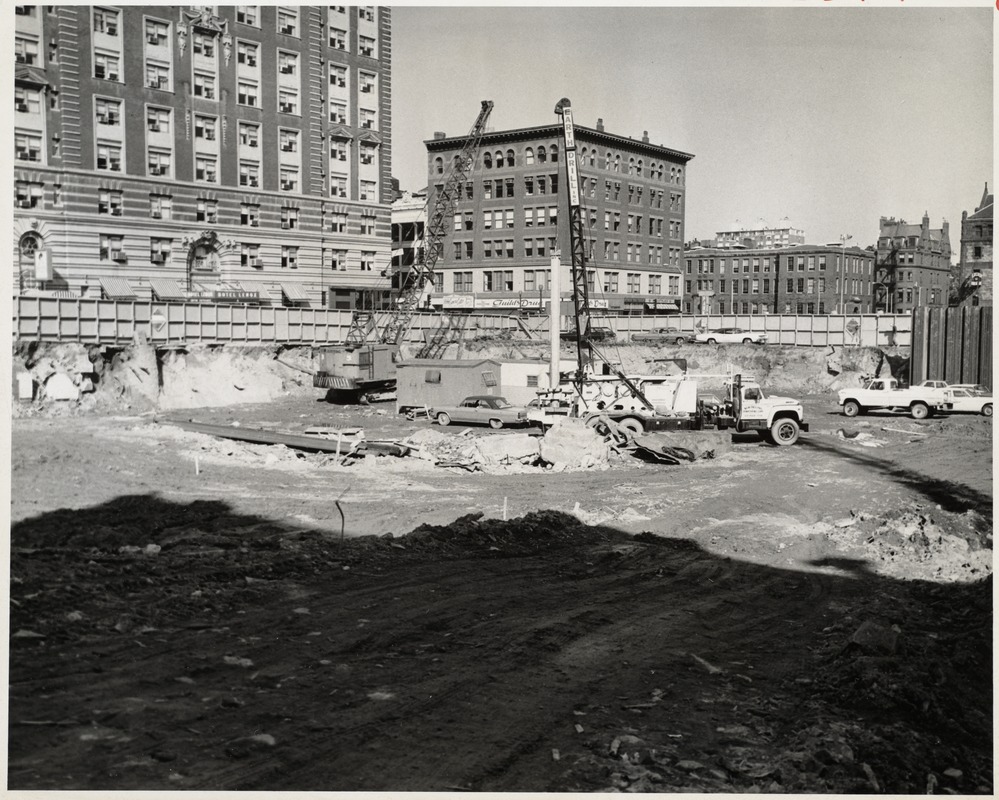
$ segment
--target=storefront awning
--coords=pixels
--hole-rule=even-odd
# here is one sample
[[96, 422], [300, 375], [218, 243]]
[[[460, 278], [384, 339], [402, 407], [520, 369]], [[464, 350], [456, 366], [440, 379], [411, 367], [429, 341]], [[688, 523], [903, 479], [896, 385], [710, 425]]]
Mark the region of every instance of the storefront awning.
[[162, 279], [151, 279], [149, 281], [152, 291], [156, 298], [162, 301], [170, 301], [183, 302], [187, 300], [187, 295], [181, 288], [176, 280]]
[[104, 295], [106, 299], [115, 300], [138, 300], [137, 296], [125, 278], [100, 278], [100, 284]]
[[301, 302], [308, 302], [309, 296], [301, 285], [294, 283], [282, 283], [281, 286], [282, 293], [287, 301], [292, 303]]

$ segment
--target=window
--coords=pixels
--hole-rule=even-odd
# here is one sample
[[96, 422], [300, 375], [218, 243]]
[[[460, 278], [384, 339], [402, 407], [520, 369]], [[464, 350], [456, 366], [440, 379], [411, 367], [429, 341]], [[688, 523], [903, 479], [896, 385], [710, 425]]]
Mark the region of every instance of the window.
[[259, 15], [257, 6], [236, 6], [236, 16], [237, 22], [252, 26], [259, 26]]
[[366, 181], [362, 180], [360, 183], [360, 192], [359, 199], [369, 201], [377, 201], [376, 183], [373, 181]]
[[331, 102], [330, 105], [330, 120], [332, 123], [343, 124], [347, 124], [347, 107], [345, 103]]
[[121, 235], [105, 234], [99, 234], [99, 256], [101, 261], [110, 261], [123, 262], [127, 260], [123, 249], [123, 238]]
[[248, 147], [257, 148], [259, 145], [259, 125], [241, 122], [240, 121], [238, 130], [239, 132], [239, 143]]
[[120, 69], [120, 60], [118, 55], [95, 52], [94, 57], [94, 78], [103, 79], [113, 81], [119, 81]]
[[345, 176], [331, 175], [330, 180], [330, 190], [331, 196], [345, 198], [347, 197], [347, 180]]
[[153, 219], [172, 219], [172, 198], [167, 195], [150, 194], [150, 217]]
[[297, 152], [299, 149], [299, 132], [294, 130], [284, 129], [280, 129], [279, 135], [280, 148], [282, 152]]
[[547, 152], [545, 146], [542, 145], [537, 147], [537, 157], [538, 163], [547, 163]]
[[[35, 208], [41, 206], [43, 195], [43, 185], [38, 183], [33, 183], [19, 180], [16, 184], [16, 205], [20, 208]], [[118, 200], [120, 212], [120, 191]]]
[[376, 126], [376, 112], [369, 109], [361, 108], [359, 111], [360, 115], [361, 127], [368, 129], [374, 129]]
[[639, 273], [627, 273], [627, 293], [632, 294], [637, 294], [641, 292], [640, 286], [641, 274]]
[[169, 27], [166, 23], [156, 20], [146, 19], [144, 26], [146, 42], [152, 46], [163, 46], [167, 44], [169, 36]]
[[212, 199], [198, 198], [196, 208], [196, 221], [200, 222], [217, 223], [217, 201]]
[[331, 27], [330, 29], [329, 44], [330, 47], [338, 50], [345, 51], [347, 50], [347, 31], [339, 28]]
[[298, 246], [293, 246], [283, 245], [281, 253], [281, 267], [289, 269], [297, 269], [298, 263]]
[[345, 233], [347, 229], [347, 221], [348, 217], [346, 213], [339, 212], [330, 214], [330, 229], [332, 232]]
[[121, 171], [121, 146], [114, 143], [106, 143], [98, 142], [97, 147], [96, 169], [101, 170], [119, 172]]
[[100, 8], [93, 9], [93, 31], [99, 33], [114, 37], [118, 36], [119, 24], [119, 11]]
[[331, 64], [330, 67], [330, 86], [337, 88], [345, 88], [347, 79], [347, 68], [342, 66]]
[[39, 91], [18, 86], [14, 90], [15, 106], [15, 110], [22, 113], [28, 113], [37, 114], [41, 112], [41, 96]]
[[298, 228], [299, 218], [299, 212], [297, 208], [291, 207], [286, 207], [281, 209], [281, 229], [294, 229]]
[[279, 33], [292, 36], [298, 36], [298, 11], [285, 8], [279, 8], [277, 14], [277, 25]]
[[259, 249], [260, 245], [255, 243], [241, 243], [240, 262], [243, 267], [262, 268], [263, 264], [259, 256]]
[[214, 75], [200, 72], [194, 72], [194, 95], [209, 100], [214, 100], [216, 96], [216, 87]]
[[240, 209], [240, 225], [244, 226], [259, 227], [260, 207], [258, 204], [242, 203]]
[[361, 260], [360, 267], [362, 271], [372, 271], [374, 266], [375, 254], [374, 252], [366, 251], [361, 251]]
[[97, 193], [97, 214], [109, 214], [113, 217], [121, 217], [121, 192], [109, 189], [100, 189]]
[[203, 181], [207, 183], [217, 183], [217, 160], [214, 156], [198, 155], [195, 159], [195, 176], [196, 180]]
[[376, 94], [376, 75], [364, 72], [359, 72], [359, 92], [366, 94]]
[[173, 240], [168, 238], [150, 237], [150, 262], [160, 264], [169, 263], [172, 252], [172, 246]]
[[168, 64], [149, 60], [146, 65], [146, 86], [153, 89], [170, 90], [170, 72]]
[[365, 215], [361, 217], [360, 224], [360, 234], [370, 236], [375, 235], [375, 217], [370, 215]]
[[278, 51], [278, 70], [280, 74], [291, 75], [297, 74], [298, 70], [298, 55], [287, 51]]
[[237, 100], [238, 104], [254, 107], [258, 106], [258, 84], [245, 81], [239, 81], [238, 85]]
[[257, 44], [240, 40], [237, 45], [237, 60], [238, 64], [242, 64], [248, 67], [256, 67], [258, 62], [258, 54], [259, 48]]
[[121, 101], [95, 98], [95, 110], [97, 122], [100, 124], [112, 126], [119, 126], [121, 122]]
[[374, 22], [374, 7], [368, 6], [362, 6], [358, 8], [359, 15], [359, 19], [365, 21], [370, 22]]
[[332, 250], [330, 263], [331, 269], [335, 270], [346, 271], [347, 267], [347, 251], [341, 250]]
[[359, 154], [360, 163], [364, 165], [371, 165], [375, 163], [377, 151], [377, 147], [374, 145], [362, 142], [360, 146], [360, 156]]
[[280, 167], [280, 187], [281, 191], [297, 192], [299, 185], [299, 173], [297, 168], [287, 167]]
[[603, 291], [606, 293], [618, 293], [619, 272], [604, 272], [604, 280]]
[[150, 176], [169, 176], [171, 171], [172, 161], [172, 155], [170, 150], [150, 147], [147, 156], [147, 171]]
[[279, 88], [278, 97], [278, 110], [284, 113], [294, 114], [298, 114], [298, 92], [293, 90], [284, 88]]
[[216, 140], [216, 136], [217, 118], [195, 115], [195, 138], [210, 141]]
[[330, 155], [333, 160], [344, 162], [348, 161], [348, 151], [349, 143], [347, 140], [334, 138], [331, 141], [331, 151]]
[[150, 107], [147, 108], [146, 121], [147, 131], [155, 133], [170, 133], [170, 111], [167, 109]]
[[454, 280], [453, 287], [455, 292], [463, 292], [467, 293], [472, 291], [472, 279], [473, 273], [469, 271], [459, 271], [454, 273]]
[[214, 58], [215, 52], [215, 41], [214, 36], [196, 31], [192, 37], [192, 53], [200, 55], [206, 58]]
[[239, 185], [249, 187], [259, 187], [260, 167], [258, 162], [245, 160], [241, 160], [239, 164]]
[[358, 45], [359, 51], [362, 56], [375, 57], [376, 42], [373, 38], [361, 35], [358, 35]]

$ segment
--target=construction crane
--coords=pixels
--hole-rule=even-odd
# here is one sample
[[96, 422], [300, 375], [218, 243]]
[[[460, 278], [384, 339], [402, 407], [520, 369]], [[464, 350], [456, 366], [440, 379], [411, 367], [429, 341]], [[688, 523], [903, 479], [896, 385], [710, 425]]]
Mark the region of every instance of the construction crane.
[[[458, 154], [454, 156], [431, 206], [429, 194], [424, 245], [414, 264], [402, 278], [394, 309], [381, 312], [357, 310], [352, 316], [351, 325], [342, 344], [321, 348], [319, 352], [320, 368], [313, 380], [313, 386], [358, 394], [370, 398], [394, 388], [396, 363], [400, 347], [405, 339], [415, 314], [426, 304], [434, 285], [436, 263], [443, 254], [444, 244], [459, 196], [475, 163], [487, 122], [494, 105], [492, 101], [482, 101], [480, 111]], [[415, 356], [424, 358], [435, 356], [447, 343], [449, 335], [458, 326], [449, 316]]]

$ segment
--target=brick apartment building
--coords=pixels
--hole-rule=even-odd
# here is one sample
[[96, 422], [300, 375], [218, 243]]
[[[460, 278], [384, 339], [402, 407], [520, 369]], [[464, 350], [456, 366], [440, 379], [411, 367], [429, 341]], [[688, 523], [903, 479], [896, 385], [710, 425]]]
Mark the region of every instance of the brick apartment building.
[[62, 6], [14, 6], [15, 38], [15, 208], [13, 254], [15, 291], [56, 291], [74, 295], [352, 306], [382, 294], [388, 265], [391, 188], [391, 41], [389, 8], [326, 6]]
[[986, 185], [980, 202], [971, 215], [966, 211], [962, 213], [960, 256], [952, 283], [952, 300], [956, 305], [992, 306], [993, 250], [993, 205], [994, 197]]
[[790, 247], [740, 249], [694, 247], [684, 253], [683, 312], [699, 314], [750, 314], [781, 313], [788, 314], [871, 313], [873, 300], [874, 253], [855, 247], [795, 245]]
[[[560, 125], [554, 125], [488, 133], [483, 138], [476, 163], [461, 194], [442, 258], [437, 263], [437, 283], [432, 303], [445, 308], [538, 308], [545, 304], [550, 290], [550, 259], [556, 248], [562, 255], [561, 295], [570, 296], [570, 236]], [[609, 134], [600, 119], [595, 128], [576, 126], [575, 131], [587, 245], [590, 299], [593, 307], [629, 314], [676, 311], [680, 308], [682, 251], [687, 164], [694, 156], [649, 142], [647, 132], [640, 140]], [[439, 134], [428, 142], [428, 187], [439, 191], [448, 166], [465, 141]]]
[[881, 217], [879, 237], [876, 252], [875, 310], [894, 313], [907, 313], [917, 306], [947, 306], [951, 268], [951, 249], [949, 237], [949, 223], [945, 220], [939, 229], [930, 229], [929, 215], [925, 213], [920, 224], [910, 224], [901, 219]]

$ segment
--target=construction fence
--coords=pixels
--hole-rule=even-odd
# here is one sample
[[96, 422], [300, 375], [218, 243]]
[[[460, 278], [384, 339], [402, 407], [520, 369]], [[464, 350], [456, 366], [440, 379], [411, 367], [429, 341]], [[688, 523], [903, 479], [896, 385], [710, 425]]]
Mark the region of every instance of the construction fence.
[[992, 387], [992, 364], [993, 348], [992, 307], [958, 307], [954, 308], [930, 308], [916, 309], [913, 314], [913, 342], [910, 360], [910, 384], [929, 379], [946, 381], [950, 383], [977, 383]]
[[[343, 310], [228, 304], [133, 301], [35, 296], [14, 296], [14, 340], [103, 344], [126, 344], [141, 335], [154, 344], [203, 343], [257, 345], [281, 344], [320, 345], [341, 342], [350, 328], [352, 313]], [[911, 315], [767, 315], [678, 316], [602, 316], [593, 323], [613, 328], [619, 341], [628, 341], [633, 334], [668, 327], [677, 328], [691, 337], [698, 332], [733, 326], [766, 333], [771, 344], [823, 347], [833, 346], [906, 347], [913, 343]], [[471, 313], [465, 328], [467, 336], [505, 333], [514, 338], [548, 339], [549, 324], [547, 315], [531, 315]], [[446, 318], [443, 313], [425, 312], [415, 315], [409, 336], [412, 342], [424, 341]], [[561, 330], [571, 330], [572, 319], [562, 318]]]

